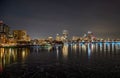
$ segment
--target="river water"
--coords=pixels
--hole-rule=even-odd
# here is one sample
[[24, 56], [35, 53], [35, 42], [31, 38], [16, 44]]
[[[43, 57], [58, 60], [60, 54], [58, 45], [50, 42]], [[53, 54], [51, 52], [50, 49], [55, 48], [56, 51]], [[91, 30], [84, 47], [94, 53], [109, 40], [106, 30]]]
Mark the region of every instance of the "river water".
[[119, 76], [120, 70], [120, 43], [92, 43], [84, 44], [76, 43], [74, 44], [69, 44], [71, 45], [66, 44], [62, 47], [56, 47], [53, 49], [49, 48], [45, 49], [46, 48], [42, 49], [39, 47], [32, 47], [6, 48], [0, 48], [0, 78], [120, 78], [120, 74]]

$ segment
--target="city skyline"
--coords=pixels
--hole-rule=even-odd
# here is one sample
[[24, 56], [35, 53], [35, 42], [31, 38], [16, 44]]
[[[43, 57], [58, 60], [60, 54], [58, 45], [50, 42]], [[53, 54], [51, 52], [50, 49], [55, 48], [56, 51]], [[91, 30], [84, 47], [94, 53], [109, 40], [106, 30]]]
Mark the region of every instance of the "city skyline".
[[[119, 39], [120, 37], [119, 33], [120, 34], [119, 32], [92, 32], [92, 31], [80, 32], [82, 31], [78, 32], [82, 35], [71, 35], [70, 31], [68, 30], [62, 30], [59, 34], [57, 31], [57, 35], [55, 32], [53, 35], [48, 35], [50, 34], [46, 32], [44, 33], [47, 33], [47, 36], [42, 37], [42, 35], [41, 37], [39, 33], [36, 34], [39, 35], [35, 38], [36, 37], [31, 37], [31, 39], [48, 39], [49, 37], [53, 37], [51, 38], [56, 39], [57, 36], [62, 36], [60, 37], [65, 36], [63, 37], [67, 36], [65, 37], [71, 39], [75, 37], [76, 38], [81, 38], [87, 36], [87, 34], [92, 33], [96, 38], [103, 39]], [[0, 33], [6, 32], [10, 35], [12, 35], [8, 37], [11, 37], [14, 33], [14, 31], [21, 31], [27, 33], [29, 33], [24, 29], [13, 29], [7, 24], [5, 24], [1, 19], [0, 21], [0, 25], [1, 23], [0, 28]], [[33, 34], [35, 34], [34, 31]]]
[[119, 22], [120, 18], [120, 13], [119, 6], [120, 8], [119, 1], [117, 0], [113, 1], [102, 0], [98, 1], [92, 0], [93, 1], [85, 0], [80, 0], [82, 1], [75, 0], [77, 1], [69, 0], [61, 0], [53, 1], [55, 0], [50, 1], [46, 0], [23, 0], [19, 1], [15, 0], [8, 1], [10, 0], [2, 0], [0, 4], [0, 8], [1, 12], [0, 15], [0, 20], [2, 20], [7, 24], [13, 29], [23, 29], [27, 30], [29, 35], [33, 38], [46, 37], [50, 36], [54, 36], [58, 33], [61, 33], [64, 29], [69, 31], [69, 32], [71, 36], [75, 35], [78, 36], [82, 36], [85, 32], [89, 31], [101, 33], [102, 32], [104, 33], [108, 32], [112, 33], [111, 32], [119, 34], [120, 24]]

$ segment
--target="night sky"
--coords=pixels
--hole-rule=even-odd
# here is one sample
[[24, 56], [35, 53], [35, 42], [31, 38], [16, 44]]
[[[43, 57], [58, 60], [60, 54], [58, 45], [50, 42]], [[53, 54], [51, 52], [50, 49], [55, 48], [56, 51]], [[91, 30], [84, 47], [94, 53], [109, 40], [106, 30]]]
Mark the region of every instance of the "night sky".
[[120, 0], [0, 0], [0, 20], [2, 20], [12, 28], [10, 29], [23, 29], [27, 30], [28, 34], [33, 38], [40, 38], [50, 36], [54, 36], [58, 33], [63, 33], [61, 32], [65, 29], [69, 31], [70, 35], [82, 36], [83, 33], [89, 31], [101, 33], [102, 32], [119, 32], [120, 30]]

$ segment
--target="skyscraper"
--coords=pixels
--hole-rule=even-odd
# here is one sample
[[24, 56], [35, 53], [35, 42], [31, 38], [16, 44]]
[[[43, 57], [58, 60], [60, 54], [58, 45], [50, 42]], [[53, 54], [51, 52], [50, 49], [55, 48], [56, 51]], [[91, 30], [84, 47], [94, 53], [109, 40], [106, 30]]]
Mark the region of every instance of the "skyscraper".
[[65, 41], [68, 39], [68, 30], [63, 30], [63, 37]]
[[7, 35], [8, 37], [10, 29], [8, 25], [4, 24], [1, 20], [0, 22], [0, 33], [3, 33]]
[[0, 21], [0, 43], [6, 43], [7, 38], [8, 40], [9, 34], [9, 30], [10, 30], [9, 26], [3, 23], [3, 21]]

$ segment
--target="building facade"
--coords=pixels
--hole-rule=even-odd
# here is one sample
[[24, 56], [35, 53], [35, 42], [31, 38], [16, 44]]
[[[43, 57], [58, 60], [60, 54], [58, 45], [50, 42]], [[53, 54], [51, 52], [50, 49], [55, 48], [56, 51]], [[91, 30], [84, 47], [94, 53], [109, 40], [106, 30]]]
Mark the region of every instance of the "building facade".
[[26, 41], [30, 39], [28, 39], [29, 37], [26, 32], [25, 30], [13, 30], [13, 35], [14, 39], [16, 39], [18, 41]]
[[3, 44], [1, 43], [6, 43], [8, 38], [9, 38], [9, 33], [10, 29], [8, 25], [4, 24], [1, 20], [0, 22], [0, 43]]

